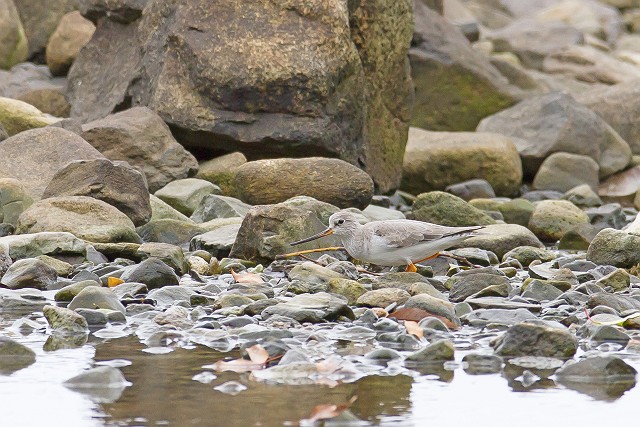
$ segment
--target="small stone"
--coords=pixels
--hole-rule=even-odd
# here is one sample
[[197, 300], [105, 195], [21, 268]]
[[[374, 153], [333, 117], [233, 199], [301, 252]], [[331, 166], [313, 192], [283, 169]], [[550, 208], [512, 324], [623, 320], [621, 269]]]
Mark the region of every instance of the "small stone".
[[521, 323], [510, 327], [502, 336], [491, 343], [498, 355], [507, 357], [528, 356], [537, 356], [567, 358], [572, 357], [575, 353], [577, 349], [577, 340], [574, 335], [567, 330], [540, 324], [528, 323]]
[[60, 302], [68, 302], [72, 301], [74, 297], [78, 295], [81, 291], [87, 287], [92, 286], [100, 287], [102, 284], [94, 280], [83, 280], [66, 286], [57, 291], [54, 296], [54, 300]]
[[159, 259], [155, 258], [149, 258], [130, 268], [122, 274], [121, 279], [127, 282], [144, 283], [149, 289], [153, 289], [165, 286], [178, 285], [179, 283], [179, 279], [173, 269]]
[[521, 246], [511, 250], [504, 255], [502, 259], [503, 262], [510, 258], [516, 259], [525, 267], [529, 266], [533, 261], [538, 260], [542, 262], [546, 262], [551, 261], [556, 258], [555, 254], [545, 249], [531, 246]]
[[455, 350], [452, 342], [445, 340], [440, 340], [430, 344], [424, 348], [416, 352], [409, 355], [405, 358], [405, 364], [410, 365], [438, 362], [442, 362], [454, 360], [454, 356]]
[[597, 345], [608, 342], [617, 343], [626, 346], [631, 339], [629, 335], [622, 331], [618, 328], [608, 325], [597, 325], [588, 338]]
[[596, 207], [602, 205], [603, 203], [601, 199], [591, 186], [587, 184], [582, 184], [568, 190], [562, 197], [562, 199], [569, 201], [579, 207]]
[[426, 294], [421, 294], [410, 297], [405, 303], [405, 308], [417, 308], [445, 318], [452, 322], [455, 325], [460, 325], [460, 320], [455, 313], [453, 305], [450, 302], [442, 300]]
[[121, 304], [116, 295], [109, 289], [100, 287], [90, 286], [81, 290], [76, 297], [75, 296], [67, 308], [74, 310], [78, 308], [103, 309], [107, 309], [119, 311], [124, 314], [126, 311], [125, 307]]
[[21, 259], [15, 262], [10, 266], [2, 277], [0, 283], [11, 289], [35, 288], [36, 289], [45, 290], [56, 282], [57, 274], [55, 270], [42, 261], [35, 258], [28, 258], [26, 259]]
[[27, 367], [36, 362], [36, 356], [33, 350], [7, 337], [0, 336], [0, 372], [4, 375], [9, 375], [16, 371]]
[[210, 194], [219, 194], [221, 191], [219, 187], [207, 181], [194, 178], [185, 178], [187, 179], [176, 180], [169, 183], [159, 190], [155, 192], [156, 196], [174, 208], [185, 215], [191, 216], [198, 207], [201, 206], [205, 197]]
[[356, 304], [357, 306], [366, 307], [374, 307], [385, 308], [394, 303], [399, 304], [404, 304], [411, 296], [408, 292], [402, 289], [392, 288], [384, 288], [366, 292], [357, 299]]
[[47, 306], [43, 307], [43, 313], [54, 332], [60, 334], [65, 335], [86, 334], [89, 332], [87, 322], [83, 316], [67, 308], [51, 306]]
[[597, 162], [589, 156], [562, 152], [557, 152], [552, 154], [543, 161], [533, 181], [533, 187], [540, 190], [553, 190], [565, 192], [579, 185], [586, 185], [593, 189], [597, 189], [599, 182], [599, 167]]
[[445, 188], [445, 191], [450, 193], [468, 202], [473, 199], [484, 198], [491, 198], [495, 197], [495, 193], [490, 183], [484, 179], [473, 179], [470, 180], [450, 185]]
[[564, 200], [547, 200], [538, 202], [529, 222], [529, 227], [541, 240], [554, 242], [558, 240], [568, 231], [577, 225], [589, 223], [588, 215], [571, 203]]
[[626, 270], [618, 268], [614, 271], [599, 279], [598, 279], [596, 283], [604, 288], [610, 287], [614, 292], [618, 292], [628, 290], [630, 284], [631, 278], [629, 274]]

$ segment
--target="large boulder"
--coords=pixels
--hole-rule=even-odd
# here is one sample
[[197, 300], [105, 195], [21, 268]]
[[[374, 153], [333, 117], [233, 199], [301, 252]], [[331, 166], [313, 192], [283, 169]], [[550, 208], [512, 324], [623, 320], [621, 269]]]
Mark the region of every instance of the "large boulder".
[[416, 128], [411, 128], [404, 158], [402, 188], [415, 194], [427, 191], [444, 190], [447, 186], [475, 178], [482, 178], [489, 182], [497, 194], [503, 196], [510, 196], [517, 193], [522, 180], [522, 167], [518, 152], [512, 139], [498, 134], [461, 132], [431, 132]]
[[79, 0], [13, 0], [17, 8], [24, 27], [28, 42], [29, 49], [28, 54], [31, 56], [44, 50], [51, 35], [55, 30], [61, 18], [67, 13], [75, 9]]
[[19, 180], [33, 199], [40, 199], [50, 181], [59, 169], [74, 160], [83, 160], [104, 158], [101, 153], [76, 134], [61, 128], [53, 127], [42, 128], [26, 131], [0, 142], [0, 174]]
[[96, 159], [92, 160], [79, 160], [71, 162], [57, 172], [47, 186], [42, 198], [62, 196], [88, 196], [105, 202], [117, 208], [128, 216], [137, 227], [150, 221], [152, 213], [149, 193], [147, 189], [144, 175], [139, 171], [131, 167], [125, 162], [112, 162], [106, 159]]
[[611, 265], [624, 268], [630, 268], [640, 263], [640, 235], [610, 228], [605, 228], [599, 232], [591, 242], [588, 248], [587, 255], [587, 259], [597, 264], [606, 265]]
[[[149, 0], [139, 19], [132, 21], [107, 13], [100, 19], [93, 38], [80, 53], [69, 74], [69, 99], [72, 106], [71, 115], [87, 120], [103, 117], [125, 105], [144, 105], [154, 110], [170, 125], [181, 142], [213, 151], [239, 150], [251, 157], [275, 157], [284, 153], [296, 157], [312, 154], [339, 157], [351, 163], [361, 165], [372, 177], [382, 191], [389, 191], [399, 184], [412, 89], [406, 57], [412, 31], [412, 8], [409, 0], [394, 1], [388, 0], [346, 2], [335, 0], [315, 4], [312, 9], [285, 1], [219, 2], [213, 9], [209, 0]], [[256, 39], [256, 28], [260, 28], [260, 37]]]
[[150, 191], [154, 192], [173, 180], [185, 178], [196, 173], [198, 165], [196, 159], [175, 140], [168, 127], [159, 116], [148, 108], [140, 107], [127, 110], [84, 124], [82, 128], [82, 137], [111, 160], [121, 160], [141, 169], [146, 175]]
[[487, 226], [475, 236], [468, 238], [459, 246], [480, 248], [494, 253], [500, 258], [513, 249], [520, 246], [532, 246], [538, 248], [544, 248], [544, 246], [536, 236], [528, 229], [522, 225], [514, 224], [496, 224]]
[[369, 175], [356, 167], [342, 160], [316, 157], [297, 159], [280, 159], [262, 160], [246, 163], [238, 168], [235, 178], [235, 188], [242, 200], [252, 205], [273, 204], [283, 202], [293, 197], [305, 195], [334, 205], [343, 208], [355, 207], [363, 209], [369, 204], [373, 195], [374, 185]]
[[339, 210], [335, 206], [306, 197], [298, 197], [279, 204], [255, 206], [249, 210], [242, 223], [230, 255], [233, 257], [254, 260], [258, 262], [269, 262], [273, 260], [279, 255], [299, 250], [312, 249], [335, 246], [339, 246], [338, 239], [332, 236], [312, 241], [292, 248], [288, 243], [310, 236], [326, 229], [329, 216]]
[[71, 233], [63, 232], [44, 232], [40, 233], [26, 234], [0, 237], [0, 250], [5, 251], [13, 259], [32, 258], [44, 255], [53, 256], [57, 258], [69, 258], [80, 259], [80, 263], [85, 259], [86, 251], [86, 244]]
[[495, 132], [514, 137], [517, 148], [522, 158], [525, 175], [532, 177], [536, 172], [544, 159], [554, 152], [565, 152], [590, 156], [600, 165], [599, 175], [602, 179], [628, 166], [631, 160], [631, 151], [628, 144], [599, 116], [576, 101], [568, 93], [554, 92], [548, 94], [530, 98], [512, 107], [484, 119], [478, 125], [477, 130], [483, 132]]
[[449, 226], [466, 226], [495, 224], [495, 220], [493, 219], [483, 211], [471, 205], [460, 198], [451, 194], [439, 191], [432, 192], [420, 194], [417, 198], [412, 207], [410, 218], [411, 219]]
[[559, 152], [550, 155], [541, 165], [533, 181], [533, 188], [541, 190], [553, 190], [565, 192], [578, 186], [585, 184], [595, 191], [598, 187], [599, 181], [598, 177], [599, 173], [599, 167], [595, 160], [588, 156], [569, 153]]
[[549, 242], [554, 242], [562, 238], [565, 233], [582, 224], [589, 224], [589, 218], [586, 213], [572, 203], [566, 200], [544, 200], [536, 203], [535, 208], [529, 220], [529, 229], [535, 233], [542, 241]]
[[58, 122], [60, 119], [45, 114], [35, 107], [25, 102], [15, 99], [0, 97], [0, 125], [2, 125], [8, 135], [11, 136], [29, 129], [40, 128]]
[[16, 229], [16, 233], [20, 234], [52, 231], [69, 232], [80, 238], [88, 241], [105, 243], [114, 242], [131, 242], [136, 243], [140, 242], [140, 238], [136, 233], [133, 223], [127, 216], [114, 207], [100, 200], [83, 196], [66, 196], [44, 199], [34, 204], [20, 215]]
[[416, 91], [412, 122], [413, 126], [434, 130], [453, 131], [471, 131], [483, 117], [493, 114], [517, 102], [519, 94], [481, 52], [474, 50], [461, 32], [437, 13], [426, 6], [422, 1], [414, 0], [415, 29], [409, 55]]
[[63, 16], [54, 32], [48, 40], [46, 51], [46, 61], [52, 74], [58, 76], [66, 74], [81, 49], [91, 38], [95, 30], [95, 26], [89, 21], [81, 16], [79, 12], [73, 11]]
[[0, 0], [0, 69], [6, 69], [10, 68], [14, 65], [27, 59], [28, 50], [27, 39], [19, 16], [13, 0]]

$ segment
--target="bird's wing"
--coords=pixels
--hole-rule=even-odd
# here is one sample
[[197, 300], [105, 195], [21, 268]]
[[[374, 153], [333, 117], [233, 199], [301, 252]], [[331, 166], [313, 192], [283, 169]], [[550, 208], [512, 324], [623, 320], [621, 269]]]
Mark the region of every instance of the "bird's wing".
[[462, 227], [451, 227], [415, 221], [402, 220], [396, 221], [388, 221], [376, 223], [370, 223], [373, 234], [379, 237], [390, 247], [405, 247], [415, 245], [420, 243], [439, 240], [446, 237], [469, 233], [482, 228], [482, 226]]

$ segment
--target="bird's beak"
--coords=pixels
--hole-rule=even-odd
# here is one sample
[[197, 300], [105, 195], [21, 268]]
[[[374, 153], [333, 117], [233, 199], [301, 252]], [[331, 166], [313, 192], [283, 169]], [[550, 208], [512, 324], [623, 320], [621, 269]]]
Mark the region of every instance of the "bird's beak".
[[334, 233], [334, 229], [328, 228], [327, 229], [319, 233], [298, 241], [290, 243], [291, 246], [293, 246], [305, 243], [314, 240], [327, 236], [328, 236]]

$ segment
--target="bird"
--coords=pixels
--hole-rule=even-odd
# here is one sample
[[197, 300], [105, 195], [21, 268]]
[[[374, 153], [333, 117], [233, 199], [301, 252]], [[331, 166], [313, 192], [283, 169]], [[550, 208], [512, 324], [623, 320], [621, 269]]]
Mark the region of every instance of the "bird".
[[439, 256], [440, 252], [458, 244], [475, 235], [483, 226], [450, 227], [426, 222], [406, 219], [372, 221], [363, 225], [358, 221], [358, 217], [352, 212], [341, 211], [331, 215], [329, 219], [329, 227], [322, 232], [289, 244], [294, 246], [331, 235], [339, 237], [346, 252], [354, 259], [381, 266], [396, 266], [407, 265], [406, 271], [417, 272], [416, 263], [428, 260]]

